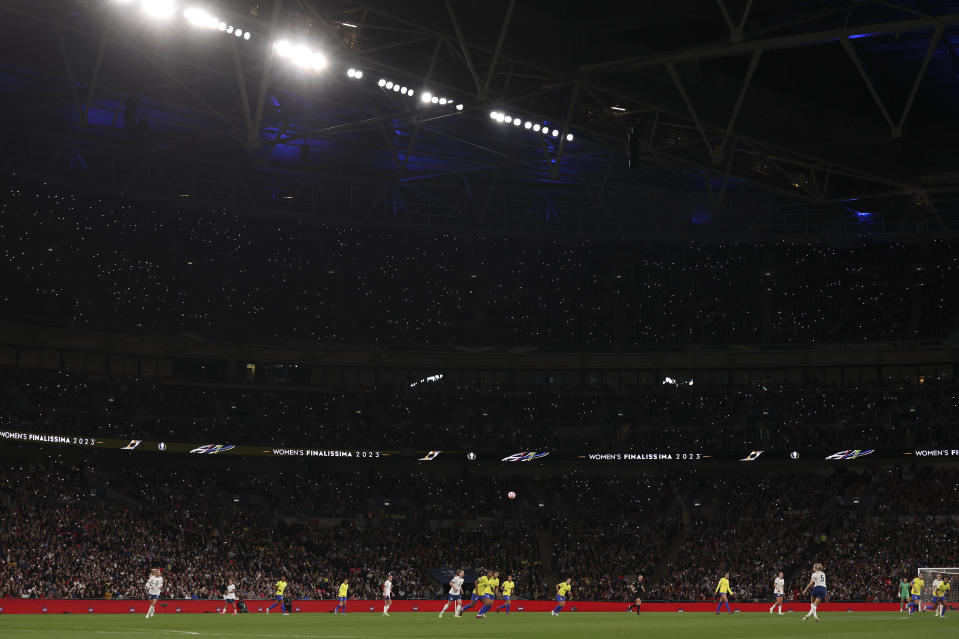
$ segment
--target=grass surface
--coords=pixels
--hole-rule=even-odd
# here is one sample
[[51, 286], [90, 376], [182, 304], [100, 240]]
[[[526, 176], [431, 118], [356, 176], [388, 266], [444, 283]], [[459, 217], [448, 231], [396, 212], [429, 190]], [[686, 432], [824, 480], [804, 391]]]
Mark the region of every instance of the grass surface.
[[379, 613], [351, 613], [345, 616], [322, 614], [265, 615], [256, 613], [235, 616], [214, 614], [158, 614], [149, 621], [141, 614], [57, 615], [0, 615], [0, 637], [8, 639], [103, 639], [114, 637], [217, 638], [222, 637], [296, 639], [450, 639], [516, 637], [522, 639], [607, 638], [644, 636], [677, 639], [708, 637], [712, 639], [753, 637], [802, 638], [812, 637], [877, 638], [936, 632], [941, 636], [959, 636], [959, 614], [940, 619], [928, 613], [911, 617], [898, 613], [827, 613], [820, 614], [822, 622], [817, 624], [811, 619], [801, 623], [801, 613], [790, 613], [782, 617], [761, 613], [722, 614], [698, 613], [645, 613], [640, 616], [622, 613], [564, 613], [557, 618], [545, 613], [515, 613], [508, 616], [492, 614], [485, 620], [477, 620], [469, 613], [458, 619], [447, 613], [441, 620], [433, 613], [394, 613], [388, 618]]

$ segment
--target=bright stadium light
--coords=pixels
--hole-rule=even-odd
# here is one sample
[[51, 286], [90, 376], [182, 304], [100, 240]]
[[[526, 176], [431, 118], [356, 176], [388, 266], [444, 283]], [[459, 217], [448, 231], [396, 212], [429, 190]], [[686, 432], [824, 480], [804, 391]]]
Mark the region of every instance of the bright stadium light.
[[512, 117], [508, 115], [507, 114], [504, 118], [505, 123], [511, 123], [512, 121]]
[[251, 37], [251, 33], [248, 31], [243, 34], [243, 39], [248, 41]]
[[439, 102], [439, 98], [435, 96], [431, 96], [430, 101], [431, 103], [436, 104]]
[[446, 105], [447, 103], [447, 99], [445, 98], [440, 98], [439, 100], [439, 104], [442, 105]]
[[389, 90], [393, 88], [394, 84], [394, 83], [390, 81], [386, 83], [385, 88]]
[[363, 71], [361, 70], [356, 70], [355, 77], [357, 79], [361, 79], [363, 76]]
[[402, 87], [400, 91], [402, 95], [407, 95], [408, 91], [408, 88], [406, 87]]
[[571, 142], [572, 140], [573, 142], [574, 137], [572, 133], [568, 133], [566, 137], [566, 140]]
[[393, 90], [395, 91], [393, 92], [400, 92], [400, 88], [401, 88], [399, 84], [394, 84]]
[[155, 18], [164, 19], [171, 17], [175, 10], [175, 4], [174, 0], [142, 0], [141, 5], [143, 11], [148, 15]]
[[414, 91], [413, 89], [409, 89], [407, 95], [411, 97], [414, 95]]
[[498, 113], [495, 111], [491, 111], [490, 114], [489, 113], [491, 119], [497, 119]]
[[522, 123], [520, 119], [518, 118], [514, 118], [513, 122], [514, 126], [520, 126]]
[[224, 22], [219, 22], [217, 26], [217, 29], [222, 32], [225, 32], [227, 28], [227, 24]]
[[378, 80], [377, 85], [382, 88], [383, 86], [384, 88], [386, 84], [386, 80], [381, 78], [381, 79]]
[[433, 97], [431, 93], [427, 92], [425, 92], [421, 94], [421, 101], [425, 103], [429, 103]]
[[183, 13], [184, 17], [189, 24], [198, 28], [217, 29], [220, 23], [218, 19], [203, 9], [198, 7], [189, 7]]
[[347, 76], [351, 78], [354, 78], [356, 73], [355, 69], [351, 68], [350, 67], [347, 71]]
[[462, 104], [457, 104], [455, 108], [456, 108], [457, 111], [461, 111], [464, 109], [464, 105]]
[[496, 118], [497, 122], [502, 123], [505, 121], [506, 116], [502, 113], [497, 113], [497, 117]]
[[234, 30], [234, 27], [231, 25], [227, 27], [226, 32], [228, 34], [232, 34]]
[[538, 132], [540, 131], [541, 127], [541, 125], [537, 123], [532, 125], [533, 131]]
[[532, 127], [532, 123], [529, 121], [525, 121], [523, 125], [525, 129], [531, 129]]
[[553, 137], [557, 137], [559, 136], [559, 132], [557, 129], [553, 129], [552, 134]]
[[234, 35], [238, 38], [242, 37], [243, 33], [244, 33], [242, 29], [238, 28], [234, 31]]

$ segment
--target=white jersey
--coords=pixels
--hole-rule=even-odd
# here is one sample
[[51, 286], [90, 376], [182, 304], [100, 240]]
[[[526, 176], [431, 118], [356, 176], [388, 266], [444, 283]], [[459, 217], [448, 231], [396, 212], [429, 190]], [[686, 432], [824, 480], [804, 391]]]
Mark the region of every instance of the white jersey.
[[393, 585], [391, 580], [386, 580], [383, 584], [383, 598], [391, 598]]
[[779, 595], [784, 595], [784, 579], [777, 577], [774, 582], [774, 594]]
[[932, 593], [935, 593], [938, 588], [942, 582], [942, 580], [938, 579], [934, 579], [932, 583]]
[[464, 577], [454, 576], [450, 583], [451, 587], [448, 594], [455, 595], [460, 595], [462, 591], [462, 585], [464, 581]]
[[826, 587], [826, 579], [825, 574], [821, 571], [812, 572], [811, 579], [814, 587]]
[[161, 593], [163, 585], [163, 578], [159, 576], [151, 576], [146, 583], [146, 588], [149, 595], [154, 596], [159, 596]]
[[227, 586], [225, 595], [225, 599], [232, 600], [236, 598], [236, 589], [235, 585], [231, 583]]

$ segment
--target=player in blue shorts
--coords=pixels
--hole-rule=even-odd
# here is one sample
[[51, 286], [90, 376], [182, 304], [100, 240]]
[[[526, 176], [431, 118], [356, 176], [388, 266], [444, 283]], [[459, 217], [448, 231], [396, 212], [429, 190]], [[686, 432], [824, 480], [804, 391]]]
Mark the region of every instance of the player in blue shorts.
[[818, 623], [820, 620], [817, 614], [817, 607], [827, 598], [826, 580], [822, 565], [819, 562], [813, 565], [814, 571], [809, 582], [802, 592], [803, 595], [812, 587], [810, 610], [802, 619], [803, 622], [811, 615]]
[[571, 590], [571, 578], [567, 578], [566, 580], [556, 585], [556, 595], [555, 600], [557, 601], [557, 605], [551, 612], [551, 616], [558, 616], [565, 606], [568, 597]]

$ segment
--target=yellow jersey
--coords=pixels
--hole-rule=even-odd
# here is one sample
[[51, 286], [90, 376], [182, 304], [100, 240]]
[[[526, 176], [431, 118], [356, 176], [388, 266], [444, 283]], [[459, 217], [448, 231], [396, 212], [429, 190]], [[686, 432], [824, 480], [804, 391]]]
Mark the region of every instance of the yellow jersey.
[[912, 580], [911, 593], [913, 595], [921, 595], [924, 585], [924, 581], [921, 577], [917, 577]]
[[513, 581], [508, 580], [502, 583], [502, 594], [505, 596], [511, 596], [515, 586]]
[[479, 577], [476, 583], [475, 590], [474, 592], [479, 596], [483, 596], [489, 592], [489, 578], [485, 575]]
[[942, 581], [935, 590], [933, 594], [937, 597], [945, 597], [947, 593], [951, 588], [950, 584], [948, 582]]
[[571, 585], [565, 582], [561, 582], [557, 587], [557, 593], [559, 596], [566, 597], [571, 590]]
[[489, 593], [495, 593], [500, 586], [500, 582], [499, 578], [494, 577], [489, 579], [488, 584], [489, 589]]
[[720, 579], [715, 591], [716, 593], [725, 594], [732, 594], [729, 580], [724, 577]]
[[346, 597], [348, 592], [349, 586], [347, 583], [342, 583], [339, 587], [339, 592], [338, 597]]
[[281, 580], [276, 583], [276, 595], [283, 596], [284, 592], [287, 587], [287, 582]]

